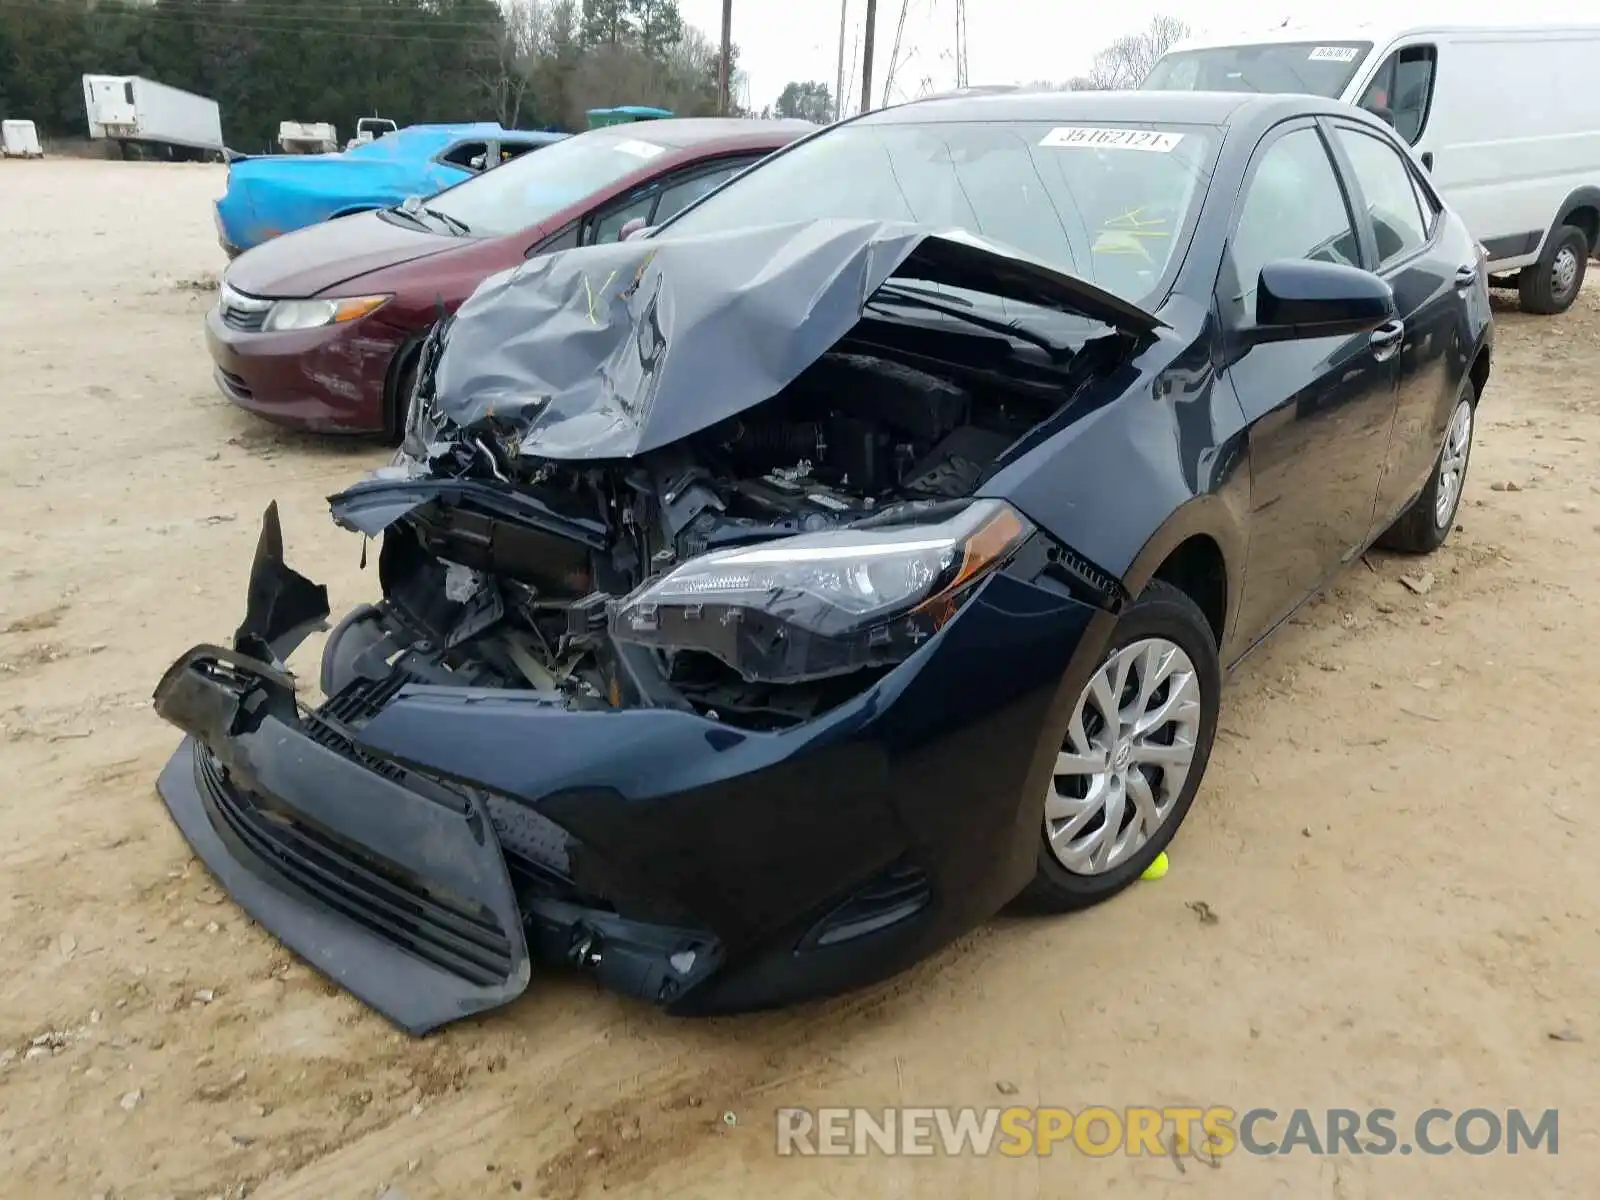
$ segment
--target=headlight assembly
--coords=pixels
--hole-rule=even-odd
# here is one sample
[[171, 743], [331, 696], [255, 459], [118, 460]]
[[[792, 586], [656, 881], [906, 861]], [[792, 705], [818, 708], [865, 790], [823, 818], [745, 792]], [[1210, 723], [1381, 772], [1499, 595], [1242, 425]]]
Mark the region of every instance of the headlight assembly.
[[980, 499], [942, 522], [821, 532], [704, 554], [636, 590], [612, 613], [611, 632], [616, 639], [671, 650], [698, 650], [714, 656], [749, 681], [793, 683], [901, 661], [952, 616], [980, 580], [1003, 563], [1033, 530], [1027, 520], [1002, 501]]
[[282, 332], [311, 329], [354, 321], [370, 314], [392, 298], [388, 294], [358, 297], [276, 301], [268, 312], [262, 326], [263, 332]]

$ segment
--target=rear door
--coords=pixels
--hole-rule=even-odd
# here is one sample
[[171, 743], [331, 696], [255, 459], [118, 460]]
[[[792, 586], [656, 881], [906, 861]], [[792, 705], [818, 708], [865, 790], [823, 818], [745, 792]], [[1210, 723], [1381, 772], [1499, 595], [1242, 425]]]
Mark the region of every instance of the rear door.
[[764, 156], [765, 151], [701, 162], [684, 167], [642, 185], [591, 213], [585, 222], [581, 238], [582, 244], [619, 241], [622, 229], [633, 220], [641, 219], [648, 225], [660, 224]]
[[[1248, 422], [1252, 488], [1249, 547], [1237, 629], [1249, 644], [1264, 635], [1365, 545], [1396, 408], [1397, 359], [1401, 330], [1396, 322], [1368, 334], [1257, 344], [1231, 361], [1226, 368]], [[1275, 127], [1256, 149], [1234, 212], [1233, 226], [1216, 290], [1216, 305], [1224, 330], [1241, 331], [1253, 324], [1259, 272], [1268, 261], [1302, 258], [1361, 266], [1365, 256], [1354, 209], [1320, 128], [1309, 118]]]
[[1380, 133], [1351, 122], [1333, 120], [1326, 123], [1332, 146], [1349, 183], [1367, 266], [1391, 284], [1404, 330], [1398, 357], [1398, 403], [1369, 537], [1384, 530], [1427, 481], [1473, 347], [1462, 346], [1461, 331], [1470, 325], [1464, 310], [1478, 277], [1474, 243], [1452, 222], [1446, 220], [1439, 202], [1406, 153]]

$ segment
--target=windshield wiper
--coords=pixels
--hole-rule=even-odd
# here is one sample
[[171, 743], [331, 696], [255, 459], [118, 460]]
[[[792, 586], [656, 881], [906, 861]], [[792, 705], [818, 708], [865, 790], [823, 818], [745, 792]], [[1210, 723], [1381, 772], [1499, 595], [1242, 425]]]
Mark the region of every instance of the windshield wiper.
[[383, 211], [394, 216], [405, 218], [417, 227], [426, 230], [430, 227], [418, 216], [416, 212], [404, 205], [397, 205]]
[[418, 205], [422, 212], [446, 225], [453, 233], [459, 236], [469, 235], [471, 231], [467, 224], [452, 216], [440, 210], [424, 205]]
[[1055, 364], [1072, 359], [1076, 352], [1068, 347], [1057, 344], [1040, 334], [1022, 327], [1018, 323], [995, 320], [967, 310], [949, 302], [929, 299], [918, 290], [904, 289], [893, 284], [885, 284], [878, 289], [868, 301], [867, 307], [871, 308], [884, 300], [903, 306], [936, 312], [954, 319], [1008, 338], [1015, 338], [1030, 344], [1045, 352]]

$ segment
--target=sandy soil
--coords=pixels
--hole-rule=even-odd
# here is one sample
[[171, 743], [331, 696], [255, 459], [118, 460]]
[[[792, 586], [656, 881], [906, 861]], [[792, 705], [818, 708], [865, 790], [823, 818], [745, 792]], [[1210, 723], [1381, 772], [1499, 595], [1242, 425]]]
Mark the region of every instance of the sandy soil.
[[[1234, 1199], [1589, 1195], [1600, 1154], [1600, 940], [1600, 819], [1599, 648], [1584, 613], [1600, 602], [1600, 286], [1555, 320], [1505, 313], [1460, 530], [1428, 564], [1371, 554], [1235, 675], [1212, 768], [1164, 879], [1071, 920], [999, 920], [888, 987], [789, 1013], [707, 1023], [678, 1022], [568, 979], [540, 980], [514, 1008], [422, 1041], [410, 1041], [300, 965], [218, 894], [169, 823], [152, 784], [175, 739], [147, 703], [160, 671], [191, 642], [225, 638], [238, 620], [258, 516], [277, 497], [294, 566], [329, 585], [336, 613], [374, 593], [354, 539], [330, 525], [321, 498], [383, 457], [379, 448], [283, 436], [235, 411], [213, 393], [199, 322], [220, 263], [209, 216], [220, 168], [52, 161], [1, 164], [0, 481], [0, 763], [12, 787], [0, 811], [0, 1194], [33, 1197], [371, 1197], [389, 1185], [408, 1197], [775, 1194], [812, 1197], [1123, 1195]], [[774, 1156], [773, 1111], [778, 1105], [1227, 1104], [1233, 1106], [1560, 1107], [1561, 1154], [1452, 1158], [1096, 1159], [811, 1161]], [[1426, 596], [1399, 581], [1422, 566], [1433, 573]]]

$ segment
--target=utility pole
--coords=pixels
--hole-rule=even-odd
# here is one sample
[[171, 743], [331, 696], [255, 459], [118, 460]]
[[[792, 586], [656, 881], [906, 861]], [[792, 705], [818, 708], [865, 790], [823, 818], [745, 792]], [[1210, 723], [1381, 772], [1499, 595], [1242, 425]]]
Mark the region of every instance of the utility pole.
[[866, 0], [866, 9], [863, 51], [863, 74], [861, 100], [861, 112], [865, 113], [871, 109], [871, 92], [875, 26], [877, 6], [876, 0]]
[[718, 114], [724, 116], [729, 115], [732, 0], [723, 0], [722, 7], [721, 48], [718, 82]]
[[955, 0], [955, 7], [957, 24], [956, 39], [956, 76], [958, 89], [969, 87], [967, 44], [966, 15], [965, 0]]
[[837, 121], [843, 118], [844, 91], [845, 87], [844, 60], [845, 38], [849, 0], [841, 0], [841, 11], [837, 66], [836, 71], [836, 84], [833, 95], [834, 105], [833, 119]]

